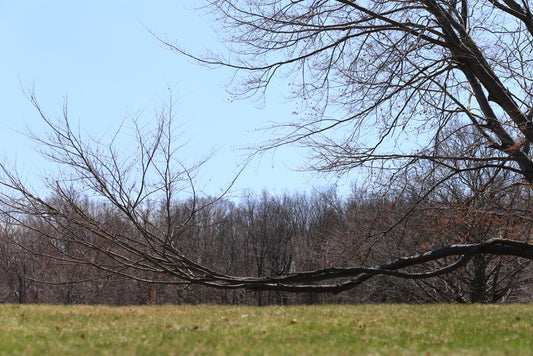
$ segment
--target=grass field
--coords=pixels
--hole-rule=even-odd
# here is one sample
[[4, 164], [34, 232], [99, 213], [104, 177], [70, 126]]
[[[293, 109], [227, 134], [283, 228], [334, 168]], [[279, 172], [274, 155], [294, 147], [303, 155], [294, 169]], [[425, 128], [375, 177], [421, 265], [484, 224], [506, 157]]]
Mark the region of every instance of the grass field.
[[533, 305], [417, 305], [310, 306], [282, 307], [187, 306], [157, 306], [135, 307], [14, 305], [1, 305], [0, 310], [0, 355], [7, 355], [190, 355], [329, 355], [533, 355]]

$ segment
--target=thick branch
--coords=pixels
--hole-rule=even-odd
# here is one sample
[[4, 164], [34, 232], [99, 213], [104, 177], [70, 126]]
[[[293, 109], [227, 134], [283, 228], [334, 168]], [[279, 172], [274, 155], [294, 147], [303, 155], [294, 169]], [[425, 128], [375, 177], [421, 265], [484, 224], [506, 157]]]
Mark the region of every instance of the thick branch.
[[[474, 255], [487, 254], [513, 256], [529, 259], [533, 259], [533, 244], [525, 242], [503, 239], [495, 239], [476, 244], [457, 244], [444, 247], [418, 255], [400, 258], [389, 263], [374, 267], [330, 268], [316, 271], [297, 273], [274, 278], [242, 278], [228, 277], [219, 279], [212, 276], [192, 282], [198, 284], [203, 284], [218, 288], [227, 289], [265, 290], [295, 292], [327, 292], [338, 293], [354, 288], [373, 277], [381, 275], [409, 279], [426, 279], [449, 273], [465, 265]], [[423, 272], [409, 272], [407, 268], [422, 267], [427, 264], [445, 258], [452, 258], [452, 262], [445, 267], [433, 269]], [[347, 281], [340, 282], [336, 284], [312, 284], [320, 281], [351, 278]]]

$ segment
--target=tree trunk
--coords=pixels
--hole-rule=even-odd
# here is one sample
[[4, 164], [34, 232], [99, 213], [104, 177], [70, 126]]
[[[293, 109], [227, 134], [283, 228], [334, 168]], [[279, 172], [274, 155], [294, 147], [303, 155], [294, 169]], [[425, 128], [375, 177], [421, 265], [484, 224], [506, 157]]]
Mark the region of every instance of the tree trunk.
[[487, 286], [486, 269], [487, 263], [483, 255], [475, 255], [473, 258], [474, 272], [474, 276], [471, 282], [471, 303], [487, 303]]

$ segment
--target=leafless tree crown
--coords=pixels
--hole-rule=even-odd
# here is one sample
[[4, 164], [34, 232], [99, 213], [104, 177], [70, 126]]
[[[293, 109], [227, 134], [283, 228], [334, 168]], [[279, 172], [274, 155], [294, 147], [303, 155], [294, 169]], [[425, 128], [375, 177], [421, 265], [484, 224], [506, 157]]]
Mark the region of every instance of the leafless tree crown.
[[[205, 9], [216, 17], [220, 35], [229, 49], [228, 56], [196, 56], [174, 43], [165, 41], [170, 47], [207, 64], [230, 66], [239, 71], [243, 82], [235, 88], [245, 95], [261, 92], [277, 77], [287, 80], [295, 97], [302, 99], [303, 111], [296, 121], [280, 124], [286, 128], [283, 135], [270, 143], [270, 147], [297, 141], [304, 143], [315, 152], [312, 168], [326, 171], [346, 171], [359, 166], [401, 167], [414, 159], [426, 159], [441, 164], [464, 160], [472, 167], [500, 166], [520, 173], [529, 183], [533, 182], [533, 167], [529, 147], [533, 139], [532, 110], [532, 51], [533, 18], [528, 1], [501, 0], [425, 1], [360, 1], [336, 0], [268, 1], [210, 0]], [[491, 155], [480, 157], [472, 155], [451, 156], [439, 151], [440, 144], [453, 136], [454, 132], [443, 133], [443, 129], [452, 122], [460, 127], [473, 126], [484, 139], [482, 144], [491, 148]]]

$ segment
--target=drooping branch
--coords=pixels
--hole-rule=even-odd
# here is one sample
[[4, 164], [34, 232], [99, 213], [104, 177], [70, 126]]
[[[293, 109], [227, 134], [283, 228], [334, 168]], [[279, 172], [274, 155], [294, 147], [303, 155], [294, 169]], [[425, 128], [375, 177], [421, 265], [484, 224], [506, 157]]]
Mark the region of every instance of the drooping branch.
[[[329, 268], [310, 272], [302, 272], [274, 278], [243, 278], [227, 277], [223, 278], [212, 276], [192, 282], [219, 288], [232, 289], [265, 290], [295, 292], [324, 292], [337, 293], [352, 289], [374, 277], [381, 276], [389, 276], [407, 279], [427, 279], [450, 273], [464, 266], [476, 255], [486, 254], [512, 256], [533, 260], [533, 244], [526, 242], [504, 239], [493, 239], [485, 242], [474, 244], [456, 244], [440, 248], [420, 254], [399, 258], [389, 263], [374, 267]], [[448, 265], [444, 267], [435, 268], [424, 266], [430, 263], [441, 260], [446, 258], [451, 259]], [[336, 279], [348, 279], [342, 282], [331, 284], [312, 284], [318, 282], [335, 280]], [[428, 270], [421, 272], [411, 272], [407, 270], [414, 267], [424, 267]]]

